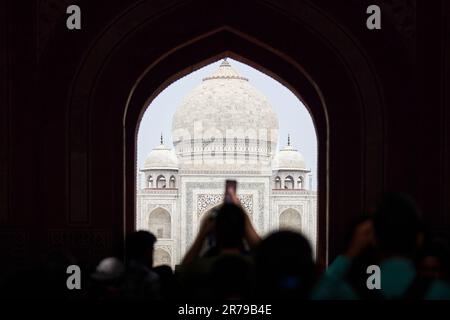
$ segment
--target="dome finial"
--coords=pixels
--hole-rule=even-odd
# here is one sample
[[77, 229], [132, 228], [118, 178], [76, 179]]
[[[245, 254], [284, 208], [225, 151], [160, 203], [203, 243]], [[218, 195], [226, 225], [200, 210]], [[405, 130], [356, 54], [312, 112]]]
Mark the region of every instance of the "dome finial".
[[223, 57], [222, 63], [221, 61], [220, 67], [229, 67], [231, 66], [227, 60], [227, 57], [225, 57], [224, 59]]
[[288, 139], [287, 146], [290, 146], [290, 134], [288, 134]]
[[210, 80], [218, 79], [237, 80], [241, 80], [248, 81], [248, 79], [244, 77], [241, 76], [237, 71], [233, 69], [230, 63], [228, 61], [226, 56], [221, 62], [218, 69], [211, 75], [204, 78], [203, 77], [203, 81]]
[[163, 135], [161, 131], [160, 142], [160, 144], [163, 145]]

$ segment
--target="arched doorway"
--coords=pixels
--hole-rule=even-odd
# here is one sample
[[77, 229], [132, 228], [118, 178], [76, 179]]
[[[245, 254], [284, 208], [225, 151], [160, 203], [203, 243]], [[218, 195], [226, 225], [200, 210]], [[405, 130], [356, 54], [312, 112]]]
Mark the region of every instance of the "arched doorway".
[[[302, 192], [295, 184], [294, 177], [310, 174], [317, 177], [317, 140], [315, 128], [309, 112], [299, 99], [288, 88], [260, 71], [231, 58], [216, 61], [185, 76], [163, 90], [148, 106], [140, 122], [137, 143], [137, 171], [138, 177], [136, 201], [139, 205], [137, 211], [138, 217], [146, 215], [147, 207], [170, 206], [172, 219], [178, 222], [172, 235], [173, 245], [179, 251], [173, 262], [178, 263], [197, 234], [203, 214], [211, 207], [223, 203], [224, 175], [237, 181], [238, 193], [246, 211], [251, 215], [255, 229], [262, 237], [278, 229], [278, 212], [286, 207], [286, 201], [295, 206], [305, 205], [307, 230], [317, 225], [317, 188], [311, 184], [307, 192]], [[147, 176], [150, 169], [157, 176], [158, 190], [142, 189], [140, 181]], [[169, 180], [169, 190], [160, 191], [161, 168], [168, 163], [173, 163], [173, 175], [164, 173], [165, 181]], [[148, 225], [138, 218], [136, 229], [148, 229]], [[316, 248], [316, 238], [305, 234]], [[160, 139], [161, 131], [164, 137], [164, 149]], [[174, 191], [175, 180], [181, 182]], [[177, 134], [180, 130], [184, 133], [180, 138]], [[236, 137], [225, 135], [235, 132]]]
[[166, 178], [162, 175], [161, 175], [157, 177], [157, 182], [156, 180], [157, 186], [158, 189], [166, 188]]
[[[193, 26], [185, 15], [186, 6], [180, 5], [173, 8], [166, 14], [154, 19], [155, 8], [149, 8], [146, 2], [139, 3], [104, 30], [79, 67], [70, 92], [68, 112], [70, 121], [69, 143], [71, 152], [69, 156], [68, 224], [89, 224], [93, 221], [108, 221], [113, 238], [124, 239], [124, 232], [133, 230], [135, 221], [135, 142], [138, 123], [144, 108], [167, 84], [195, 69], [221, 57], [229, 56], [246, 63], [274, 77], [294, 91], [310, 110], [316, 127], [319, 144], [319, 202], [318, 255], [321, 262], [326, 263], [328, 257], [336, 255], [351, 212], [360, 212], [370, 207], [378, 194], [382, 191], [383, 163], [383, 145], [382, 98], [373, 69], [366, 55], [348, 33], [317, 8], [306, 2], [296, 3], [296, 19], [286, 19], [288, 13], [254, 1], [241, 2], [231, 9], [226, 2], [211, 3], [198, 1], [189, 10], [210, 10], [209, 14]], [[306, 44], [300, 51], [297, 41], [285, 42], [279, 33], [294, 34]], [[164, 36], [157, 37], [149, 47], [147, 38], [159, 29], [165, 29]], [[349, 142], [354, 141], [353, 147], [346, 153], [339, 152], [339, 147]], [[103, 165], [107, 161], [118, 172], [114, 175]], [[98, 184], [114, 186], [111, 188], [86, 188]], [[188, 26], [181, 31], [171, 21]], [[247, 24], [249, 13], [255, 18], [255, 23]], [[341, 113], [343, 104], [347, 109], [345, 116]], [[133, 61], [132, 65], [124, 65], [122, 61]], [[103, 217], [101, 211], [110, 213]], [[121, 81], [116, 81], [119, 73]]]
[[275, 179], [275, 189], [281, 189], [281, 179], [278, 175]]
[[287, 176], [284, 181], [284, 188], [287, 189], [293, 189], [294, 187], [294, 181], [292, 177], [293, 176]]
[[169, 187], [173, 189], [174, 188], [176, 187], [176, 179], [173, 175], [172, 177], [171, 175], [169, 183]]
[[303, 183], [303, 179], [302, 177], [298, 177], [297, 182], [297, 188], [299, 189], [303, 189], [304, 185]]

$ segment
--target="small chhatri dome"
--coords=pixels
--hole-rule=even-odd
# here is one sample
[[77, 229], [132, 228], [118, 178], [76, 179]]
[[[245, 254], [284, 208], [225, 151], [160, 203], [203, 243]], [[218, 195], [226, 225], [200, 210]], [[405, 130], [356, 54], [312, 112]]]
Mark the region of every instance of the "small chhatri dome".
[[160, 139], [161, 144], [152, 150], [146, 159], [144, 165], [144, 170], [149, 169], [165, 169], [178, 170], [178, 160], [173, 150], [163, 144], [163, 136], [161, 133], [161, 141]]
[[304, 158], [298, 151], [291, 146], [290, 135], [288, 135], [288, 143], [284, 148], [277, 152], [273, 160], [273, 170], [307, 170]]

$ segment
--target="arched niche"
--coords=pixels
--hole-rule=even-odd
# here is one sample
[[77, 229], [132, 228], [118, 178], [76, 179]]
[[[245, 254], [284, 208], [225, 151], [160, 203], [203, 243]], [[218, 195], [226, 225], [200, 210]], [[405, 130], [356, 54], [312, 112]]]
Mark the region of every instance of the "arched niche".
[[289, 175], [290, 176], [286, 176], [284, 180], [284, 188], [287, 189], [294, 189], [294, 181], [293, 177]]
[[167, 184], [167, 183], [166, 179], [164, 175], [160, 175], [157, 177], [156, 184], [156, 188], [161, 189], [166, 188]]
[[278, 176], [276, 176], [274, 182], [274, 188], [277, 189], [281, 189], [281, 178]]
[[292, 208], [291, 208], [284, 210], [279, 216], [279, 228], [282, 229], [289, 229], [297, 231], [301, 231], [301, 217], [300, 213], [296, 210]]
[[171, 218], [170, 214], [166, 209], [160, 208], [156, 208], [150, 212], [148, 219], [148, 226], [150, 231], [159, 239], [164, 238], [162, 239], [167, 239], [171, 238]]
[[176, 180], [175, 176], [172, 175], [169, 180], [169, 188], [173, 188], [172, 189], [176, 188]]
[[171, 261], [171, 255], [165, 250], [161, 248], [155, 248], [153, 257], [153, 266], [167, 265], [171, 266], [172, 262]]
[[299, 189], [303, 189], [304, 187], [304, 182], [302, 177], [300, 175], [297, 180], [297, 188]]

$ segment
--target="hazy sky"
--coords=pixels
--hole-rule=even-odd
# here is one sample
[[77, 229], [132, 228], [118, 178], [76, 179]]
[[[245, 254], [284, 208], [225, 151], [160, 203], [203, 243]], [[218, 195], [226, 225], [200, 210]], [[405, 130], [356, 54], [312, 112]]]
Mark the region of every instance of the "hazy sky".
[[[227, 60], [235, 70], [249, 79], [250, 83], [264, 94], [278, 116], [279, 126], [278, 149], [284, 147], [287, 143], [288, 132], [291, 137], [291, 145], [295, 148], [304, 156], [307, 165], [313, 175], [313, 189], [316, 190], [317, 166], [317, 144], [314, 126], [308, 110], [294, 94], [280, 83], [269, 76], [247, 65], [229, 58]], [[185, 76], [170, 85], [153, 100], [145, 112], [141, 122], [138, 134], [138, 168], [142, 167], [146, 157], [153, 148], [159, 145], [162, 131], [164, 138], [164, 144], [173, 147], [171, 137], [171, 130], [172, 118], [177, 108], [181, 104], [183, 97], [201, 83], [203, 77], [210, 75], [219, 67], [221, 61], [217, 61]]]

